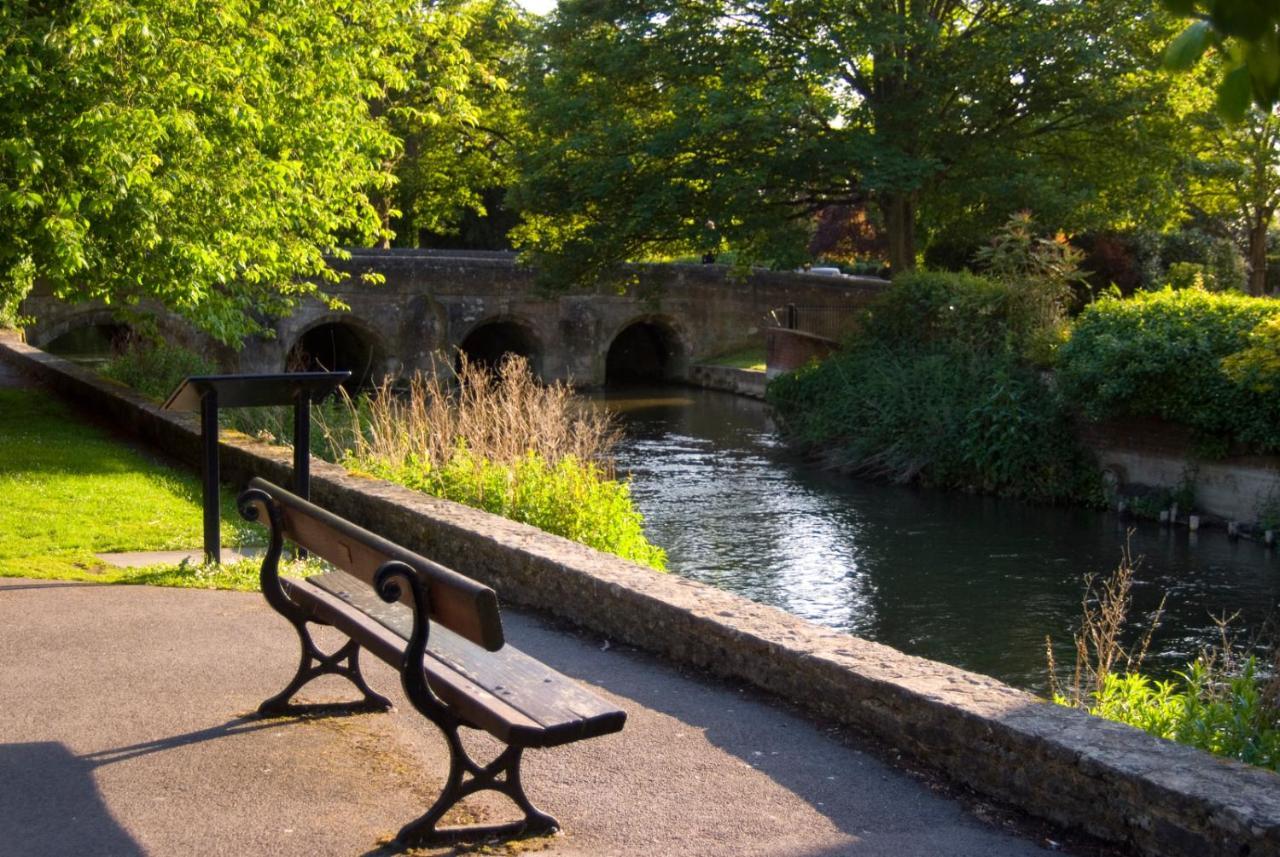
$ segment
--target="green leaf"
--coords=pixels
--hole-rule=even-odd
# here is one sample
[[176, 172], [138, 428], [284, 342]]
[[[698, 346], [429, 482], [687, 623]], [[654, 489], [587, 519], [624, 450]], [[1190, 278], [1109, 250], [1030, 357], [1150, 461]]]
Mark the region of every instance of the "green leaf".
[[1234, 68], [1226, 74], [1218, 88], [1217, 106], [1220, 113], [1230, 122], [1238, 122], [1242, 120], [1252, 100], [1252, 90], [1248, 68], [1244, 64]]
[[1212, 41], [1213, 33], [1211, 25], [1206, 21], [1197, 21], [1189, 26], [1170, 43], [1165, 53], [1164, 60], [1165, 66], [1174, 71], [1184, 71], [1190, 69], [1202, 56]]

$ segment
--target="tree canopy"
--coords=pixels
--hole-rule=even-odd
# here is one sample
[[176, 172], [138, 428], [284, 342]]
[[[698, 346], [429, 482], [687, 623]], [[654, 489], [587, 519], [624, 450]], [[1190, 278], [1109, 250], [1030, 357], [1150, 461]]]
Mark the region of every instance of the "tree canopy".
[[[0, 5], [0, 230], [0, 304], [14, 305], [38, 277], [64, 299], [98, 300], [127, 309], [158, 301], [225, 343], [235, 343], [337, 277], [325, 257], [342, 256], [341, 245], [374, 243], [387, 235], [377, 199], [390, 193], [403, 145], [380, 107], [394, 91], [425, 91], [434, 105], [431, 122], [451, 121], [470, 107], [453, 92], [471, 68], [453, 16], [412, 0], [349, 0], [343, 3], [168, 0], [4, 0]], [[455, 183], [418, 207], [418, 218], [466, 194]], [[423, 44], [434, 45], [437, 60], [415, 67]], [[435, 80], [416, 77], [448, 67]]]
[[486, 200], [501, 199], [495, 191], [513, 182], [513, 152], [527, 140], [517, 84], [524, 64], [530, 17], [509, 0], [445, 0], [423, 11], [431, 30], [415, 40], [415, 52], [406, 84], [392, 93], [379, 109], [385, 112], [392, 133], [403, 143], [392, 165], [396, 181], [395, 190], [383, 197], [388, 223], [396, 232], [396, 243], [416, 247], [419, 233], [447, 233], [455, 231], [466, 212], [486, 214]]
[[571, 259], [574, 275], [629, 256], [674, 249], [710, 252], [727, 240], [746, 256], [784, 262], [795, 256], [814, 211], [831, 204], [870, 200], [884, 219], [895, 269], [914, 264], [918, 227], [979, 220], [990, 228], [1027, 202], [1054, 206], [1046, 220], [1079, 227], [1144, 218], [1143, 206], [1161, 208], [1154, 216], [1168, 218], [1170, 192], [1150, 181], [1160, 170], [1129, 170], [1162, 115], [1159, 55], [1169, 27], [1143, 2], [1082, 3], [1065, 0], [902, 0], [801, 0], [783, 4], [742, 0], [566, 0], [546, 26], [530, 75], [530, 124], [541, 138], [524, 156], [518, 198], [528, 217], [522, 238], [553, 264]]

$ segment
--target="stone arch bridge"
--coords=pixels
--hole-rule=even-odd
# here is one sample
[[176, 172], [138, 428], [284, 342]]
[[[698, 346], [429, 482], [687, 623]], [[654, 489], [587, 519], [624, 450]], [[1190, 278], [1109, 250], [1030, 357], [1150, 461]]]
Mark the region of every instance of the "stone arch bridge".
[[[303, 366], [348, 369], [364, 379], [438, 368], [441, 355], [464, 351], [474, 360], [490, 362], [509, 352], [525, 355], [539, 378], [592, 386], [620, 379], [683, 380], [691, 363], [761, 342], [760, 330], [771, 310], [791, 304], [853, 312], [885, 286], [882, 280], [757, 271], [738, 278], [722, 265], [636, 265], [626, 270], [630, 283], [550, 294], [537, 288], [533, 270], [518, 266], [510, 254], [396, 250], [357, 250], [341, 267], [353, 276], [328, 291], [350, 307], [340, 313], [309, 300], [290, 316], [273, 322], [274, 338], [254, 337], [239, 352], [214, 348], [225, 368], [247, 372], [276, 372]], [[36, 322], [26, 330], [29, 343], [42, 348], [121, 332], [121, 327], [104, 306], [65, 304], [36, 290], [22, 308]], [[174, 318], [161, 318], [161, 331], [170, 338], [207, 351], [213, 346]], [[385, 285], [361, 286], [359, 274], [371, 271], [383, 275]]]

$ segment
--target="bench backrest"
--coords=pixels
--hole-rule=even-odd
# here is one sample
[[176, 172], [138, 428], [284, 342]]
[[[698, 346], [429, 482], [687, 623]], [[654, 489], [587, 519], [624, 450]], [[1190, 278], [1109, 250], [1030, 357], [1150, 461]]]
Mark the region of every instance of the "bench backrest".
[[[419, 572], [429, 595], [431, 619], [485, 649], [495, 651], [503, 646], [504, 638], [496, 594], [491, 588], [418, 555], [325, 510], [263, 479], [254, 478], [249, 486], [263, 491], [273, 499], [282, 513], [285, 538], [372, 586], [375, 571], [389, 559], [404, 562]], [[401, 600], [411, 604], [411, 597], [406, 591]]]

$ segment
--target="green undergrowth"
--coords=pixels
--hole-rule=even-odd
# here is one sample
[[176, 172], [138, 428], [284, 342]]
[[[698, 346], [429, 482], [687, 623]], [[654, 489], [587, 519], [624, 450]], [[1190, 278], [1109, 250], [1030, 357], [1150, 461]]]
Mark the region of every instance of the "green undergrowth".
[[799, 443], [822, 452], [831, 463], [856, 473], [892, 480], [1048, 501], [1100, 502], [1101, 490], [1097, 469], [1073, 436], [1066, 402], [1044, 381], [1026, 355], [1044, 352], [1045, 313], [1017, 285], [967, 274], [920, 272], [901, 276], [869, 307], [858, 335], [841, 354], [776, 379], [767, 394], [786, 432]]
[[[39, 390], [0, 390], [0, 576], [125, 582], [125, 578], [142, 576], [139, 571], [108, 568], [95, 553], [194, 549], [202, 543], [201, 485], [196, 475], [175, 470], [83, 422], [70, 408]], [[261, 535], [238, 517], [231, 492], [222, 492], [222, 532], [224, 544], [240, 545], [261, 541]], [[178, 581], [180, 573], [152, 573], [154, 580]]]
[[1220, 675], [1204, 658], [1193, 662], [1173, 679], [1165, 681], [1154, 680], [1140, 673], [1105, 674], [1088, 710], [1093, 714], [1140, 728], [1152, 735], [1196, 747], [1221, 756], [1280, 771], [1280, 711], [1268, 697], [1267, 683], [1259, 677], [1256, 659], [1250, 658], [1236, 675]]
[[161, 341], [155, 342], [135, 340], [121, 353], [115, 356], [102, 367], [101, 374], [161, 402], [188, 376], [213, 374], [217, 368], [212, 361], [180, 346]]
[[1047, 665], [1051, 696], [1056, 703], [1145, 730], [1150, 734], [1254, 765], [1280, 771], [1280, 654], [1273, 645], [1270, 628], [1254, 629], [1243, 642], [1231, 629], [1232, 617], [1216, 618], [1221, 640], [1203, 648], [1186, 669], [1165, 680], [1154, 679], [1143, 670], [1152, 638], [1164, 612], [1164, 600], [1151, 615], [1136, 623], [1131, 620], [1132, 594], [1138, 566], [1126, 545], [1117, 568], [1107, 577], [1085, 576], [1080, 623], [1073, 635], [1076, 660], [1068, 678], [1058, 673], [1052, 640], [1046, 637]]

